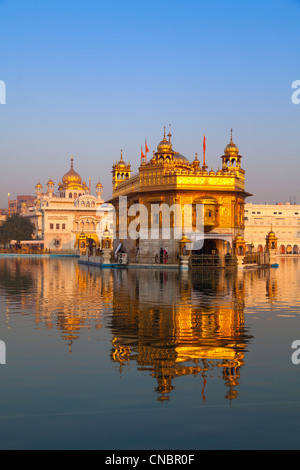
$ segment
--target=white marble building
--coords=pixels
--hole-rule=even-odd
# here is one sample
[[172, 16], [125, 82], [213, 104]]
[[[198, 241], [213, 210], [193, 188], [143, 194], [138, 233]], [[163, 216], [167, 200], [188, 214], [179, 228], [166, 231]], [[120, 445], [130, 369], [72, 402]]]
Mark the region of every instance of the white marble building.
[[44, 194], [42, 185], [39, 182], [36, 187], [36, 191], [37, 201], [35, 207], [27, 209], [22, 215], [29, 217], [36, 227], [35, 238], [40, 241], [43, 245], [44, 250], [62, 253], [74, 253], [92, 244], [97, 248], [101, 248], [102, 235], [106, 227], [113, 233], [113, 207], [108, 204], [104, 204], [102, 197], [103, 186], [100, 182], [96, 185], [96, 196], [91, 194], [91, 185], [88, 187], [79, 174], [75, 172], [74, 167], [73, 157], [71, 157], [71, 169], [64, 176], [58, 186], [58, 193], [54, 192], [54, 183], [51, 178], [47, 184], [47, 190]]
[[245, 206], [245, 212], [244, 216], [245, 224], [245, 233], [244, 238], [248, 246], [253, 243], [255, 252], [264, 250], [266, 243], [266, 236], [272, 229], [278, 239], [278, 253], [282, 255], [295, 255], [300, 254], [300, 205], [288, 203], [276, 204], [259, 204], [247, 203]]

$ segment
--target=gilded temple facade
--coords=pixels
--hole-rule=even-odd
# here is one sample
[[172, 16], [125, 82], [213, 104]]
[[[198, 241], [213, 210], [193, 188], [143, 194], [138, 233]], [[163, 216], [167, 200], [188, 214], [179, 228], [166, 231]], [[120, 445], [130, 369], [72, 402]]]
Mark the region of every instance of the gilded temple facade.
[[[182, 208], [181, 223], [187, 217], [191, 219], [188, 224], [191, 228], [190, 233], [182, 233], [193, 242], [192, 248], [199, 249], [195, 239], [197, 207], [201, 206], [203, 210], [202, 214], [204, 246], [198, 251], [202, 253], [227, 253], [233, 248], [235, 237], [244, 235], [244, 210], [245, 200], [250, 194], [245, 191], [245, 172], [242, 168], [242, 157], [232, 137], [221, 158], [221, 167], [216, 171], [208, 169], [205, 160], [205, 151], [202, 167], [197, 154], [191, 163], [186, 157], [174, 150], [171, 138], [171, 133], [167, 136], [164, 130], [164, 135], [150, 161], [143, 159], [137, 173], [132, 175], [130, 163], [125, 162], [121, 153], [121, 160], [113, 165], [113, 193], [109, 202], [115, 207], [116, 215], [116, 232], [115, 247], [123, 245], [124, 251], [130, 256], [134, 256], [138, 253], [143, 259], [159, 255], [160, 250], [164, 250], [175, 260], [180, 251], [180, 239], [175, 236], [178, 226], [175, 221], [175, 214], [170, 210], [170, 236], [164, 237], [163, 226], [165, 222], [162, 209], [158, 214], [153, 214], [153, 206], [167, 205], [170, 209], [176, 205]], [[150, 232], [145, 235], [140, 222], [139, 235], [135, 239], [120, 229], [120, 225], [124, 226], [124, 199], [126, 203], [126, 226], [130, 227], [136, 216], [131, 210], [137, 204], [147, 208], [146, 215], [149, 227], [157, 226], [156, 237], [151, 237]], [[182, 210], [186, 205], [192, 208], [189, 216]], [[140, 212], [137, 217], [142, 218]]]

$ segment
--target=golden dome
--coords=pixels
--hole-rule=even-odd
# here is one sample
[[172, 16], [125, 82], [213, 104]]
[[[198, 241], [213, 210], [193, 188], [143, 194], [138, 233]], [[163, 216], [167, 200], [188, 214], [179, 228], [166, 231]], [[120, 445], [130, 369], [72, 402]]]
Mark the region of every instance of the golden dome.
[[180, 243], [184, 244], [185, 243], [192, 243], [190, 239], [184, 234], [183, 233], [182, 240], [181, 238]]
[[192, 164], [193, 167], [197, 169], [197, 167], [198, 169], [200, 165], [200, 161], [198, 159], [198, 155], [196, 152], [195, 157], [195, 158]]
[[158, 145], [157, 149], [159, 153], [167, 153], [171, 151], [172, 151], [172, 145], [166, 140], [162, 140]]
[[54, 183], [51, 178], [50, 179], [47, 184], [48, 185], [54, 185]]
[[71, 157], [71, 167], [69, 171], [63, 176], [62, 181], [64, 187], [68, 187], [70, 185], [81, 185], [82, 180], [80, 175], [74, 170], [73, 163], [73, 157]]
[[240, 233], [235, 237], [235, 241], [237, 242], [241, 242], [244, 241], [244, 240], [241, 234]]
[[225, 155], [236, 154], [236, 157], [239, 154], [239, 150], [237, 146], [234, 143], [232, 137], [232, 129], [231, 131], [231, 138], [230, 142], [226, 147], [224, 151]]
[[178, 153], [177, 153], [174, 155], [174, 159], [175, 163], [189, 164], [187, 165], [191, 164], [190, 163], [188, 159], [182, 155]]
[[276, 236], [272, 228], [272, 227], [271, 225], [271, 230], [268, 234], [268, 238], [276, 238]]
[[[159, 143], [157, 149], [158, 153], [165, 153], [172, 152], [172, 144], [170, 138], [169, 141], [166, 139], [166, 128], [164, 128], [164, 136], [163, 140]], [[170, 136], [171, 138], [171, 135]]]
[[123, 153], [121, 149], [121, 155], [119, 163], [118, 161], [117, 164], [119, 166], [127, 166], [123, 159]]

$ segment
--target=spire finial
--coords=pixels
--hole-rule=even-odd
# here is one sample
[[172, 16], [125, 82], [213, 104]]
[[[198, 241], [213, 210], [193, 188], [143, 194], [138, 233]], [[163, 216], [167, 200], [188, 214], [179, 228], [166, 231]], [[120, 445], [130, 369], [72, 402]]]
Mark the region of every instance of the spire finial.
[[121, 154], [120, 161], [123, 162], [123, 152], [121, 148]]
[[233, 142], [233, 130], [231, 127], [231, 142]]
[[164, 126], [164, 140], [166, 140], [166, 126]]
[[171, 136], [172, 138], [171, 129], [171, 124], [169, 124], [169, 135], [168, 133], [169, 140], [170, 145], [171, 143]]
[[74, 158], [75, 157], [71, 156], [71, 167], [73, 170], [74, 162]]

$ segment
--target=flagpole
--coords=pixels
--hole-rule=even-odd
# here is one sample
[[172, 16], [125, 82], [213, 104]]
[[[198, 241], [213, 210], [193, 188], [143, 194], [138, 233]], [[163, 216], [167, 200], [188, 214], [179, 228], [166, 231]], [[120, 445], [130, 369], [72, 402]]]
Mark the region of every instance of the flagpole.
[[147, 144], [146, 138], [145, 140], [145, 163], [147, 163], [147, 154], [149, 151]]
[[204, 133], [203, 142], [203, 170], [205, 170], [207, 168], [206, 163], [206, 138]]

